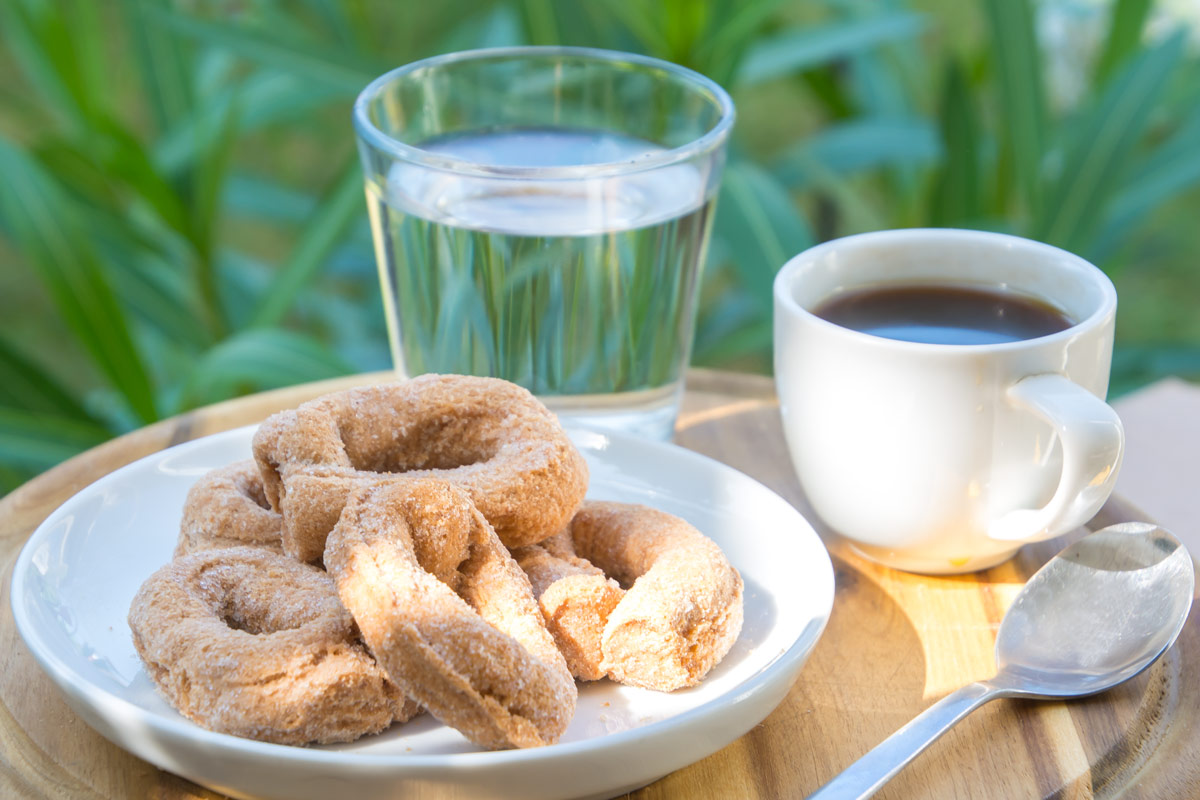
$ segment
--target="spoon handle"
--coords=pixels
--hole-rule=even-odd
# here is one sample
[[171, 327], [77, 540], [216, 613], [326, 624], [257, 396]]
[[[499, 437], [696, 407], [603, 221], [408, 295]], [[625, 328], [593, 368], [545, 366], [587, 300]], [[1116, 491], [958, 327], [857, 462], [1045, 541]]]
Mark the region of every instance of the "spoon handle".
[[871, 796], [901, 769], [970, 712], [999, 695], [998, 690], [985, 682], [976, 682], [960, 688], [932, 705], [810, 796], [809, 800], [860, 800]]

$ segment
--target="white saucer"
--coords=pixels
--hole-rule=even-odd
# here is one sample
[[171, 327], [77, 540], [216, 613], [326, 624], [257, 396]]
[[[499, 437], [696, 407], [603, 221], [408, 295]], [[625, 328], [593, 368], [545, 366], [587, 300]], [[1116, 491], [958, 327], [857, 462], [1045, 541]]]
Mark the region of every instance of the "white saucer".
[[720, 545], [745, 581], [745, 624], [731, 652], [699, 687], [666, 695], [604, 682], [582, 684], [577, 715], [559, 744], [524, 751], [482, 752], [428, 715], [349, 745], [301, 748], [257, 742], [208, 731], [184, 719], [157, 694], [133, 648], [126, 619], [131, 598], [144, 579], [169, 560], [177, 537], [181, 506], [189, 486], [208, 469], [248, 457], [253, 428], [243, 428], [171, 448], [124, 467], [89, 486], [56, 510], [33, 534], [13, 567], [12, 602], [16, 626], [31, 651], [80, 717], [111, 741], [161, 768], [233, 796], [299, 800], [352, 793], [357, 799], [440, 796], [538, 799], [608, 797], [627, 792], [715, 752], [756, 725], [783, 699], [825, 626], [834, 596], [833, 572], [828, 555], [809, 523], [786, 501], [749, 477], [717, 462], [678, 447], [611, 435], [577, 431], [571, 434], [592, 468], [589, 497], [645, 503], [684, 517]]

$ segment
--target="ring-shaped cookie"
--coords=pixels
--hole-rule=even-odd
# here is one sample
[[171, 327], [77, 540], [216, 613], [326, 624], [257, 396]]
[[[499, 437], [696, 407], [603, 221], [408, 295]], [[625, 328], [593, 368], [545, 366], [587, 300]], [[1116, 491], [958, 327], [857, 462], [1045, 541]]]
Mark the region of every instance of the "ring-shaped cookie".
[[[607, 676], [619, 682], [665, 692], [696, 685], [725, 656], [740, 632], [743, 618], [743, 582], [717, 545], [681, 518], [643, 505], [592, 501], [583, 504], [564, 535], [515, 553], [539, 593], [539, 603], [561, 648], [576, 655], [575, 674], [582, 678]], [[625, 590], [622, 595], [603, 579], [615, 579]]]
[[189, 490], [184, 504], [180, 528], [180, 536], [174, 553], [176, 557], [208, 549], [242, 546], [261, 547], [282, 554], [282, 519], [267, 500], [258, 468], [253, 460], [245, 460], [211, 470], [199, 479]]
[[328, 533], [336, 523], [348, 495], [358, 487], [384, 481], [426, 476], [447, 480], [466, 491], [506, 545], [514, 547], [539, 541], [561, 530], [581, 502], [587, 486], [587, 465], [552, 413], [525, 389], [498, 379], [453, 375], [423, 375], [407, 381], [355, 389], [319, 398], [266, 419], [254, 437], [253, 447], [270, 504], [284, 515], [284, 551], [308, 563], [320, 559]]
[[572, 674], [578, 679], [592, 681], [605, 677], [601, 640], [608, 617], [625, 594], [618, 583], [593, 564], [576, 555], [569, 531], [565, 531], [539, 543], [512, 550], [512, 555], [529, 579], [549, 630], [563, 655]]
[[485, 749], [550, 745], [562, 735], [574, 714], [577, 690], [564, 660], [547, 631], [525, 576], [466, 494], [444, 480], [416, 479], [367, 487], [352, 494], [326, 544], [324, 561], [372, 653], [398, 686], [434, 716]]
[[358, 641], [352, 619], [340, 602], [332, 580], [320, 570], [261, 548], [240, 547], [202, 551], [173, 560], [149, 577], [136, 594], [128, 616], [134, 644], [159, 692], [183, 715], [205, 727], [237, 736], [290, 745], [351, 741], [412, 717], [419, 708], [404, 697]]

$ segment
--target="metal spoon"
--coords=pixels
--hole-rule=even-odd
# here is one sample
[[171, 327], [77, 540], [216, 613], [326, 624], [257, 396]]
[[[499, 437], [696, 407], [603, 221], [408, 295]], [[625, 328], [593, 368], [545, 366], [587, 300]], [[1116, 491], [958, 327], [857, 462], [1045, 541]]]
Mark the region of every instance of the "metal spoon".
[[988, 701], [1003, 697], [1059, 699], [1097, 694], [1130, 679], [1154, 662], [1176, 640], [1188, 615], [1194, 591], [1194, 566], [1184, 546], [1165, 529], [1146, 523], [1125, 523], [1107, 527], [1072, 544], [1040, 569], [1026, 584], [1005, 616], [998, 631], [995, 652], [998, 671], [994, 678], [965, 686], [939, 700], [812, 795], [809, 800], [844, 800], [869, 797], [909, 762], [966, 715]]

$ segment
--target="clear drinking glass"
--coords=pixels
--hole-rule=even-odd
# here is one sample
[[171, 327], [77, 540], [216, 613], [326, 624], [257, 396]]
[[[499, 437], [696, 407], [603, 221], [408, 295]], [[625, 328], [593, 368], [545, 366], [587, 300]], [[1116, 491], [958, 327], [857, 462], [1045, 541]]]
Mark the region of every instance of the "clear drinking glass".
[[673, 430], [691, 346], [697, 292], [734, 108], [728, 94], [709, 79], [674, 64], [635, 55], [583, 48], [509, 48], [456, 53], [416, 62], [379, 77], [359, 95], [354, 112], [393, 357], [401, 376], [435, 372], [501, 377], [527, 387], [566, 420], [666, 439]]

